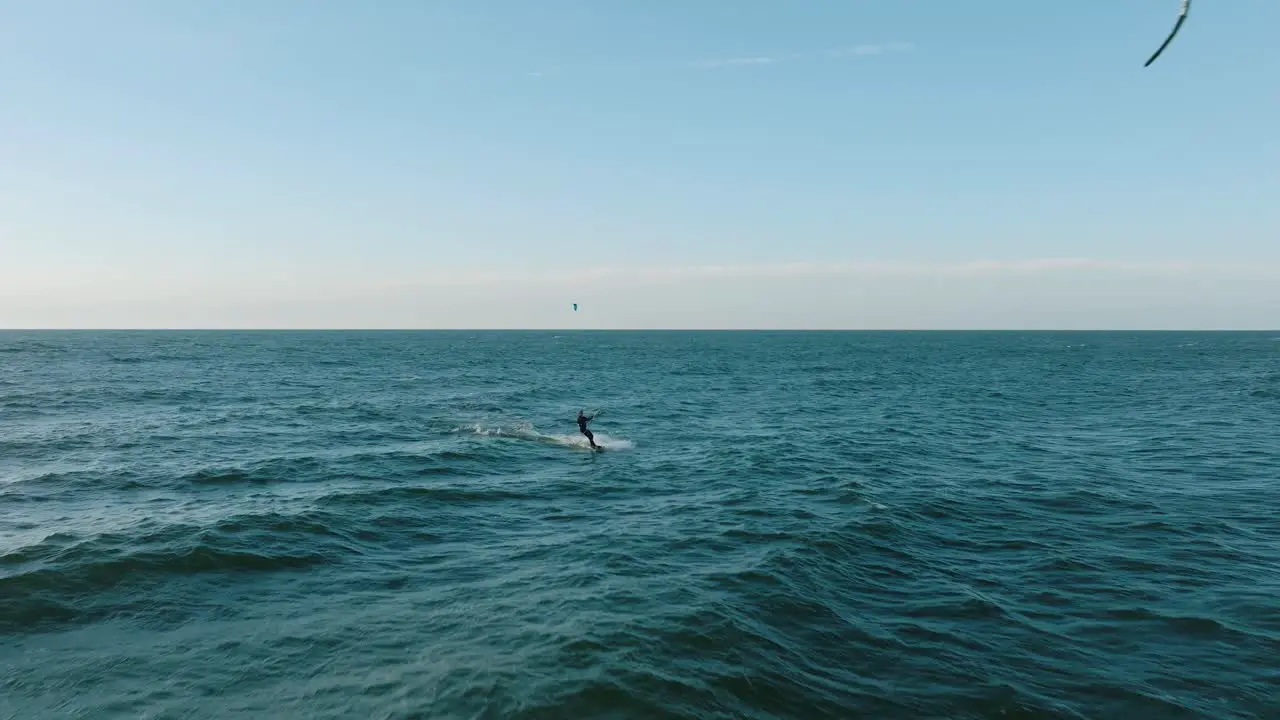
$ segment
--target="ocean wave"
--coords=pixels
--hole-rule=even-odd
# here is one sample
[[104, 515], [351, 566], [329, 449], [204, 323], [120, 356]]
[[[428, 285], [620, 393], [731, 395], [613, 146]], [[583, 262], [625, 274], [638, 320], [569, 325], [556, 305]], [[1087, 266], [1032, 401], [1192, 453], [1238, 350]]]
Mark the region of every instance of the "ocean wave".
[[498, 488], [446, 486], [434, 487], [410, 486], [385, 486], [374, 489], [332, 493], [319, 498], [318, 503], [324, 507], [344, 507], [361, 506], [390, 507], [407, 502], [418, 504], [426, 502], [447, 506], [461, 504], [519, 501], [537, 498], [536, 494]]
[[274, 513], [228, 517], [205, 527], [182, 524], [147, 530], [138, 526], [128, 533], [109, 533], [79, 538], [65, 533], [50, 534], [35, 545], [16, 548], [0, 557], [0, 634], [49, 631], [51, 625], [101, 620], [117, 612], [138, 611], [137, 593], [163, 592], [163, 586], [191, 576], [302, 571], [341, 561], [345, 557], [359, 552], [351, 537], [330, 525], [332, 517], [316, 514], [292, 516]]
[[206, 467], [195, 470], [180, 478], [179, 482], [212, 486], [246, 484], [266, 484], [296, 482], [319, 482], [330, 478], [331, 465], [317, 456], [301, 456], [268, 458], [245, 464], [222, 467]]

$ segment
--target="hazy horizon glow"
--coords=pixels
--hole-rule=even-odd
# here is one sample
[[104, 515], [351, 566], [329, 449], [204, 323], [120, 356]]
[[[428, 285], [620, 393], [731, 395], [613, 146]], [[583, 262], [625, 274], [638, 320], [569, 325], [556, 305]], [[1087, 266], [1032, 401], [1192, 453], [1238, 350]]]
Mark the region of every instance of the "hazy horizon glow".
[[1062, 7], [1005, 0], [958, 4], [752, 0], [714, 8], [660, 0], [640, 6], [600, 0], [386, 2], [365, 6], [270, 3], [50, 0], [0, 10], [0, 328], [404, 328], [1275, 329], [1280, 321], [1280, 100], [1272, 88], [1280, 68], [1280, 3], [1252, 0], [1200, 8], [1155, 66], [1140, 66], [1166, 33], [1178, 7], [1172, 0]]
[[[548, 271], [390, 272], [371, 277], [339, 273], [299, 276], [282, 270], [196, 271], [156, 276], [149, 282], [117, 276], [62, 276], [28, 284], [8, 283], [0, 293], [0, 307], [20, 310], [13, 317], [0, 316], [0, 326], [64, 328], [392, 329], [407, 328], [474, 329], [1163, 329], [1276, 329], [1280, 308], [1275, 289], [1280, 283], [1280, 266], [1246, 266], [1169, 263], [1138, 264], [1048, 258], [1040, 261], [933, 264], [876, 263], [829, 265], [688, 266], [612, 268]], [[101, 299], [90, 308], [75, 300], [84, 292]]]

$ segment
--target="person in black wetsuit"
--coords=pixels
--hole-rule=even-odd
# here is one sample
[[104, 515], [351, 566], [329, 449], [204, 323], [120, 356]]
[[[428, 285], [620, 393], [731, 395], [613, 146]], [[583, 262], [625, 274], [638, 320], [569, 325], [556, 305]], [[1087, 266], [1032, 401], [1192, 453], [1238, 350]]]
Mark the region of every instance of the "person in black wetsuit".
[[581, 409], [577, 416], [577, 423], [582, 434], [587, 437], [592, 448], [596, 450], [599, 446], [595, 444], [593, 435], [587, 427], [587, 423], [594, 418], [595, 415], [585, 415]]

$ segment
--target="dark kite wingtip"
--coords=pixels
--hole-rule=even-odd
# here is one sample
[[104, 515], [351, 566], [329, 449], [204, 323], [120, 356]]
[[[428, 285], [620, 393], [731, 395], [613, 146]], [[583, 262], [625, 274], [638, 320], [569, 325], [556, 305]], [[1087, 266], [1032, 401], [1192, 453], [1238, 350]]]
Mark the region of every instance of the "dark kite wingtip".
[[1145, 62], [1144, 67], [1149, 67], [1164, 51], [1169, 45], [1177, 34], [1185, 21], [1189, 11], [1191, 0], [1182, 0], [1182, 4], [1180, 10], [1179, 15], [1174, 27], [1166, 39], [1151, 57]]

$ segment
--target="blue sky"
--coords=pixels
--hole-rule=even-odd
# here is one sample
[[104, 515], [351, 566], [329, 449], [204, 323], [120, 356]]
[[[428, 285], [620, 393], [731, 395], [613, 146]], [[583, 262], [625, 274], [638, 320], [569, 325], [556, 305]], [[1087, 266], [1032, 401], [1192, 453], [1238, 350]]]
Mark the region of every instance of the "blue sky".
[[1175, 22], [1178, 0], [1054, 3], [1019, 0], [737, 0], [712, 3], [669, 0], [479, 0], [87, 2], [0, 2], [0, 326], [855, 327], [1122, 326], [1231, 327], [1280, 325], [1280, 51], [1275, 42], [1280, 4], [1271, 0], [1199, 1], [1178, 38], [1151, 68], [1141, 66]]

